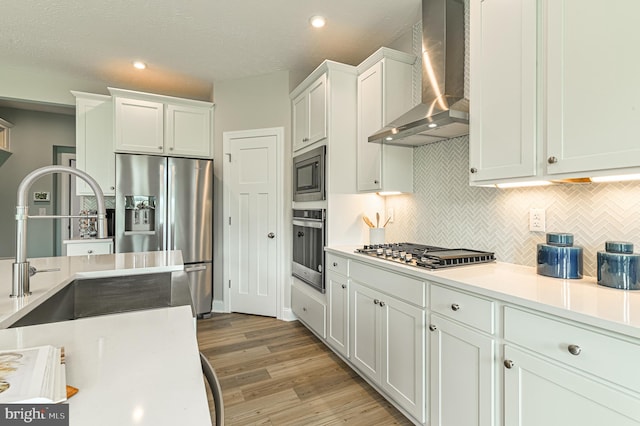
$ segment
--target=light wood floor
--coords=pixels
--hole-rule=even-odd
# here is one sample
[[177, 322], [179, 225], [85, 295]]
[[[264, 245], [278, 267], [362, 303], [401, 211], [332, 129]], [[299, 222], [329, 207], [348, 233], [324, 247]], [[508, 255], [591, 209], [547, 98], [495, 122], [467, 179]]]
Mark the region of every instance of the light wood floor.
[[225, 408], [225, 421], [227, 425], [330, 425], [339, 424], [362, 425], [411, 425], [404, 416], [385, 400], [299, 322], [284, 322], [271, 318], [239, 314], [214, 314], [212, 318], [198, 321], [198, 338], [200, 350], [205, 354], [214, 368], [221, 384]]

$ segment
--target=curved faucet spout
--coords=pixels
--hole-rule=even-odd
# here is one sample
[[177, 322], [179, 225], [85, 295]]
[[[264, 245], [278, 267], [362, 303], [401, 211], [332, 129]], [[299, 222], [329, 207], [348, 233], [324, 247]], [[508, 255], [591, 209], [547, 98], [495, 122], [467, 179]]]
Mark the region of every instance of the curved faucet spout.
[[97, 200], [97, 238], [107, 238], [106, 213], [104, 195], [98, 183], [89, 175], [85, 172], [71, 167], [55, 165], [40, 168], [33, 171], [26, 176], [18, 186], [16, 212], [16, 259], [13, 265], [13, 277], [11, 297], [22, 297], [30, 293], [29, 284], [29, 264], [26, 260], [27, 254], [27, 241], [28, 197], [28, 191], [35, 180], [46, 175], [57, 173], [65, 173], [77, 176], [85, 181], [92, 188]]

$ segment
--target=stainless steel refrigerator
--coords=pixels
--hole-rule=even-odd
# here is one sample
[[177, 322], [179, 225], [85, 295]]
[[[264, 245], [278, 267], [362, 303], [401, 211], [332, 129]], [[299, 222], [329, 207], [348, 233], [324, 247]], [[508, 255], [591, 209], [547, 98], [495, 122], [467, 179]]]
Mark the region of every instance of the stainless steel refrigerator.
[[212, 297], [212, 253], [213, 169], [212, 160], [180, 158], [129, 154], [116, 154], [116, 194], [115, 249], [117, 253], [168, 250], [181, 250], [186, 271], [189, 277], [194, 305], [199, 316], [211, 313]]

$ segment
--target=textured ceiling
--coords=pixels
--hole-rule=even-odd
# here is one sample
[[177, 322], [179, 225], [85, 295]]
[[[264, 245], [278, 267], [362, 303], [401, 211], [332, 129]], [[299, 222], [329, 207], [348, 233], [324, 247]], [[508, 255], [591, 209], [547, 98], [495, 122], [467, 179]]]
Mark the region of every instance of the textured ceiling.
[[[100, 81], [110, 86], [204, 99], [209, 99], [214, 81], [258, 75], [287, 69], [305, 76], [326, 59], [356, 65], [379, 47], [396, 39], [419, 18], [420, 0], [152, 0], [25, 0], [4, 2], [0, 18], [2, 63], [48, 71], [68, 73], [84, 79]], [[327, 25], [322, 31], [311, 28], [307, 19], [318, 14], [327, 17]], [[138, 59], [148, 63], [148, 69], [143, 72], [132, 69], [131, 62]]]

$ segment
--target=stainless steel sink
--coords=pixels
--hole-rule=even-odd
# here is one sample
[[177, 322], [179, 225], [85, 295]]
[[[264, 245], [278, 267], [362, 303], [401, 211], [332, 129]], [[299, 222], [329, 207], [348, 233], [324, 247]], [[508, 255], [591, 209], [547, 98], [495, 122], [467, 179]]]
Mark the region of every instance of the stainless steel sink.
[[75, 280], [16, 322], [9, 328], [64, 321], [101, 315], [174, 306], [190, 305], [195, 317], [187, 274], [183, 271], [172, 272], [99, 278], [84, 278]]

